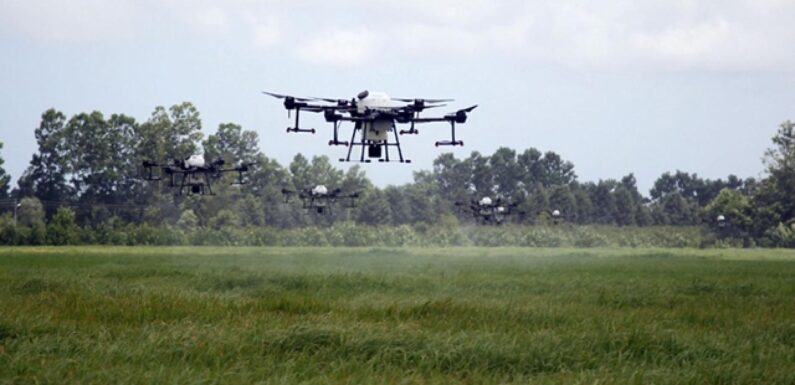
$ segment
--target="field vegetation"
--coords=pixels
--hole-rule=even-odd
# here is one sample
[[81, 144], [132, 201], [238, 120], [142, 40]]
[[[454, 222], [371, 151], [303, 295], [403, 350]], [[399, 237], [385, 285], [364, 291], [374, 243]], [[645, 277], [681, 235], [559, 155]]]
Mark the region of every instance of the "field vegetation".
[[99, 247], [0, 248], [0, 384], [60, 383], [131, 384], [427, 383], [676, 384], [793, 384], [795, 375], [795, 252], [784, 250], [613, 249], [419, 248], [154, 248]]

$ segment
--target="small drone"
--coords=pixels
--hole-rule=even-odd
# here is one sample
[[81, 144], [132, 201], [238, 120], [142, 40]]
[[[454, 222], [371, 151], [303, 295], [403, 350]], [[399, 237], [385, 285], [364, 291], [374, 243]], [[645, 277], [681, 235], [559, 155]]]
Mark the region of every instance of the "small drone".
[[359, 193], [342, 194], [342, 190], [338, 188], [331, 191], [324, 185], [318, 185], [313, 187], [309, 187], [298, 191], [283, 189], [282, 193], [285, 199], [285, 203], [289, 202], [292, 195], [297, 195], [302, 202], [302, 207], [307, 210], [314, 211], [319, 214], [323, 214], [331, 211], [331, 206], [336, 203], [338, 199], [345, 199], [348, 203], [344, 208], [355, 208], [355, 199], [359, 197]]
[[177, 194], [181, 196], [186, 189], [188, 194], [207, 195], [215, 195], [212, 189], [212, 183], [224, 173], [231, 172], [238, 172], [237, 177], [233, 185], [245, 185], [244, 174], [249, 171], [251, 163], [242, 163], [233, 168], [222, 168], [225, 163], [223, 159], [216, 160], [208, 164], [202, 155], [193, 155], [186, 159], [175, 159], [168, 163], [160, 164], [146, 160], [142, 164], [145, 169], [144, 179], [150, 181], [158, 181], [164, 179], [154, 171], [159, 167], [163, 175], [167, 175], [169, 179], [169, 187], [174, 188], [178, 187]]
[[522, 211], [514, 210], [518, 205], [518, 203], [504, 203], [500, 197], [493, 200], [489, 197], [484, 197], [479, 200], [472, 200], [468, 203], [459, 202], [455, 202], [455, 206], [460, 207], [467, 212], [471, 214], [483, 224], [488, 224], [501, 225], [507, 216], [513, 214], [520, 214]]
[[[263, 93], [283, 100], [289, 116], [291, 111], [295, 111], [294, 127], [288, 127], [287, 132], [306, 132], [314, 134], [317, 130], [300, 128], [299, 123], [300, 111], [307, 111], [315, 113], [323, 112], [326, 121], [333, 124], [333, 139], [327, 144], [346, 146], [348, 149], [346, 158], [341, 158], [340, 162], [350, 162], [354, 146], [361, 146], [361, 152], [358, 161], [368, 163], [377, 158], [379, 162], [391, 162], [389, 148], [396, 147], [398, 154], [398, 162], [410, 164], [410, 160], [403, 157], [399, 135], [420, 133], [414, 126], [419, 123], [448, 122], [451, 127], [451, 140], [436, 141], [435, 146], [463, 146], [463, 141], [456, 139], [456, 124], [465, 124], [469, 113], [475, 109], [476, 105], [437, 117], [420, 117], [420, 113], [426, 109], [444, 106], [453, 99], [414, 99], [392, 98], [383, 92], [370, 92], [365, 90], [350, 100], [342, 99], [291, 96], [268, 92]], [[339, 130], [341, 122], [350, 122], [354, 123], [350, 141], [339, 141]], [[396, 124], [410, 124], [410, 130], [397, 130]], [[389, 140], [390, 131], [394, 136], [394, 143]], [[365, 148], [368, 152], [365, 159]]]

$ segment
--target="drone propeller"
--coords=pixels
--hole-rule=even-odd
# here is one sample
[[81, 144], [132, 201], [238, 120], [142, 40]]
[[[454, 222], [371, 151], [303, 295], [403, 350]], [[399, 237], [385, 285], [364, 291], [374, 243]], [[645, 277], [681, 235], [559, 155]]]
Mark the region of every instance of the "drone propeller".
[[472, 105], [474, 106], [470, 106], [470, 107], [458, 110], [457, 113], [462, 113], [460, 112], [468, 113], [472, 111], [478, 107], [478, 105]]
[[453, 99], [435, 99], [415, 98], [392, 98], [392, 100], [401, 101], [401, 102], [424, 103], [440, 103], [451, 102], [455, 100]]
[[279, 99], [291, 99], [304, 102], [307, 101], [315, 100], [315, 98], [295, 97], [296, 96], [278, 94], [266, 91], [262, 91], [263, 94], [266, 94]]

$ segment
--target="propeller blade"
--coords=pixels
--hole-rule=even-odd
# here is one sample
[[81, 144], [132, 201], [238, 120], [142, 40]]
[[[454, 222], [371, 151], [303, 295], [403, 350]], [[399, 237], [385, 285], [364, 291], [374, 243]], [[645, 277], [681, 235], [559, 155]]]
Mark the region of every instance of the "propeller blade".
[[439, 103], [452, 102], [455, 100], [453, 99], [436, 99], [414, 98], [390, 98], [393, 100], [412, 103], [413, 102], [419, 101], [427, 103]]
[[464, 109], [458, 110], [458, 112], [463, 112], [468, 113], [477, 108], [478, 106], [479, 105], [474, 105]]
[[276, 98], [281, 99], [291, 98], [298, 101], [308, 101], [315, 100], [314, 98], [296, 97], [295, 96], [279, 94], [266, 91], [262, 91], [262, 93]]
[[424, 106], [425, 109], [432, 108], [443, 107], [449, 105], [445, 103], [442, 104], [433, 104]]

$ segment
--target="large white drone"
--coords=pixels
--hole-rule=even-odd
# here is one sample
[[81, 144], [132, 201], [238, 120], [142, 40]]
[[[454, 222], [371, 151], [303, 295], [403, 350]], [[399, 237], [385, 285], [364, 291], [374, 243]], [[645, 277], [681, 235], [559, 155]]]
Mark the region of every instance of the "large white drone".
[[[290, 112], [295, 110], [295, 120], [294, 127], [288, 127], [286, 132], [317, 132], [314, 128], [306, 129], [298, 127], [300, 111], [323, 112], [326, 121], [333, 124], [333, 139], [329, 141], [329, 145], [340, 145], [348, 147], [347, 156], [339, 160], [350, 162], [354, 146], [361, 146], [361, 152], [358, 161], [370, 163], [372, 158], [382, 162], [396, 161], [390, 158], [389, 147], [397, 147], [399, 162], [411, 163], [409, 159], [404, 159], [399, 139], [399, 135], [420, 133], [415, 127], [416, 123], [449, 122], [451, 129], [451, 140], [436, 141], [435, 146], [463, 146], [463, 141], [456, 139], [455, 128], [457, 124], [462, 124], [467, 121], [468, 113], [475, 109], [476, 105], [437, 117], [419, 117], [424, 109], [444, 106], [446, 102], [452, 102], [452, 99], [419, 99], [391, 98], [386, 93], [363, 91], [350, 100], [312, 97], [299, 97], [268, 92], [263, 93], [284, 100], [284, 107]], [[339, 141], [339, 127], [342, 122], [353, 122], [353, 130], [349, 141]], [[397, 130], [396, 124], [411, 124], [408, 130]], [[394, 141], [390, 141], [390, 133], [393, 133]]]

